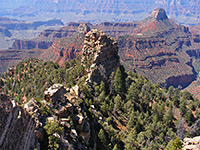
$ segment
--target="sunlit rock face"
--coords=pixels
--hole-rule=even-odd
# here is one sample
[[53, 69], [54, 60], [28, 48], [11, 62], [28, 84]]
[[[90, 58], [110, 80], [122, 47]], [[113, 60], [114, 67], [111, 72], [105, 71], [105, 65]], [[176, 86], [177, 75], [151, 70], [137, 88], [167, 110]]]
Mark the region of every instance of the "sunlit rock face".
[[10, 101], [8, 97], [4, 94], [0, 94], [0, 121], [0, 149], [3, 150], [15, 150], [13, 149], [20, 150], [25, 150], [32, 149], [36, 148], [39, 149], [39, 145], [36, 139], [35, 132], [34, 134], [35, 128], [35, 123], [31, 116], [21, 107], [17, 105], [14, 101]]
[[91, 65], [90, 68], [88, 76], [89, 76], [88, 80], [94, 81], [98, 83], [102, 80], [109, 83], [111, 81], [110, 80], [114, 74], [120, 63], [119, 60], [118, 52], [118, 48], [117, 44], [114, 39], [109, 36], [102, 31], [101, 30], [93, 29], [85, 35], [84, 45], [82, 50], [83, 54], [82, 62], [84, 63], [89, 61], [90, 65]]

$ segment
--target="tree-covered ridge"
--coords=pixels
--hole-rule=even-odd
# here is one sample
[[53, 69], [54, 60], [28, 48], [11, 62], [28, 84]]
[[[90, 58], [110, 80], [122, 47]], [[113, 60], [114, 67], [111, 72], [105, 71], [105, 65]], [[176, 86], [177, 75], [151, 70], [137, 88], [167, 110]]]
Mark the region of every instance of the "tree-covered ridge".
[[0, 79], [0, 88], [1, 86], [3, 92], [9, 95], [13, 98], [18, 102], [21, 103], [25, 102], [24, 100], [34, 97], [42, 99], [44, 91], [52, 85], [56, 83], [64, 83], [64, 85], [66, 81], [66, 87], [70, 87], [74, 85], [77, 78], [83, 75], [85, 71], [84, 66], [81, 65], [80, 59], [75, 59], [69, 63], [70, 62], [66, 62], [64, 67], [59, 66], [58, 64], [51, 61], [47, 61], [47, 62], [34, 58], [29, 58], [31, 59], [24, 60], [19, 63], [16, 67], [11, 67], [6, 73], [2, 74], [2, 75]]
[[[87, 63], [82, 64], [79, 57], [70, 62], [65, 62], [65, 67], [61, 67], [57, 64], [52, 62], [46, 62], [36, 59], [30, 59], [22, 61], [15, 67], [8, 72], [2, 75], [0, 81], [1, 90], [19, 103], [22, 104], [34, 97], [39, 103], [44, 99], [43, 94], [46, 89], [55, 83], [63, 84], [66, 87], [71, 87], [77, 84], [80, 88], [82, 93], [79, 99], [79, 105], [87, 108], [88, 121], [96, 120], [98, 125], [94, 128], [96, 135], [97, 149], [164, 149], [171, 148], [178, 143], [177, 136], [182, 140], [186, 135], [186, 137], [199, 135], [199, 127], [194, 124], [199, 121], [200, 113], [200, 101], [192, 96], [189, 92], [182, 92], [172, 87], [168, 89], [162, 88], [158, 85], [154, 85], [145, 78], [130, 71], [125, 70], [123, 66], [121, 66], [117, 69], [110, 85], [108, 85], [102, 81], [100, 85], [94, 82], [92, 85], [85, 84], [85, 80], [87, 77]], [[56, 138], [52, 138], [53, 132], [48, 130], [52, 129], [60, 132], [60, 124], [53, 124], [46, 122], [46, 126], [45, 128], [50, 138], [49, 147], [51, 149], [59, 147], [59, 143]], [[42, 105], [39, 108], [45, 112], [47, 117], [51, 114], [55, 114]], [[70, 120], [70, 125], [74, 128], [74, 121]]]
[[[95, 96], [94, 103], [97, 108], [99, 107], [99, 109], [105, 117], [105, 120], [101, 122], [103, 128], [109, 136], [107, 143], [111, 143], [114, 145], [117, 143], [112, 143], [113, 136], [118, 135], [123, 142], [125, 149], [164, 149], [169, 142], [169, 141], [174, 139], [178, 136], [182, 139], [186, 136], [192, 136], [199, 135], [199, 127], [197, 128], [195, 133], [190, 131], [189, 126], [193, 125], [195, 121], [199, 119], [200, 115], [199, 111], [200, 105], [200, 101], [196, 99], [188, 92], [181, 92], [177, 89], [171, 87], [167, 90], [162, 88], [158, 85], [154, 85], [150, 83], [147, 79], [132, 72], [131, 71], [126, 74], [122, 69], [118, 68], [115, 75], [114, 81], [115, 95], [104, 94], [108, 91], [95, 91], [95, 93], [101, 93], [96, 95]], [[118, 129], [114, 135], [108, 133], [113, 129]], [[98, 86], [94, 89], [99, 89]], [[105, 146], [107, 147], [110, 145], [108, 144]], [[118, 142], [118, 147], [120, 145]], [[125, 89], [124, 86], [125, 83]]]

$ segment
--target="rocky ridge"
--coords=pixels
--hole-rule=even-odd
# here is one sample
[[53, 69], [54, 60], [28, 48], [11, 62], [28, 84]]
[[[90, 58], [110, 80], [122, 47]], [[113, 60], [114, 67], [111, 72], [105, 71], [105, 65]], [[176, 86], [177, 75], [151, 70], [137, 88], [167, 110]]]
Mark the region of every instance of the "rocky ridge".
[[[67, 88], [61, 84], [54, 84], [44, 92], [43, 100], [37, 100], [33, 98], [25, 102], [25, 99], [22, 103], [23, 109], [22, 107], [16, 108], [17, 110], [14, 118], [12, 118], [13, 110], [17, 105], [14, 101], [12, 105], [10, 101], [8, 106], [3, 106], [4, 110], [1, 114], [7, 124], [0, 129], [3, 129], [0, 142], [2, 149], [32, 149], [36, 148], [39, 150], [50, 148], [52, 146], [56, 147], [57, 145], [50, 144], [52, 139], [56, 140], [60, 149], [96, 149], [97, 141], [97, 129], [98, 123], [96, 119], [91, 117], [91, 112], [96, 112], [95, 106], [90, 106], [90, 111], [86, 104], [84, 95], [77, 84], [71, 88]], [[85, 86], [90, 85], [94, 82], [100, 84], [102, 80], [111, 85], [111, 78], [113, 78], [115, 72], [119, 65], [119, 60], [117, 43], [110, 37], [101, 31], [96, 29], [92, 29], [85, 36], [82, 60], [82, 65], [88, 66], [87, 79], [85, 80], [81, 79]], [[9, 147], [8, 139], [12, 139], [3, 135], [9, 134], [8, 135], [14, 137], [19, 135], [12, 132], [12, 128], [7, 129], [7, 127], [13, 127], [15, 128], [20, 126], [17, 131], [22, 127], [26, 130], [20, 134], [19, 140], [21, 143], [15, 147]], [[10, 69], [9, 76], [12, 77], [15, 75], [15, 70]], [[16, 125], [16, 118], [23, 120]], [[12, 146], [15, 146], [18, 141], [14, 140]], [[57, 128], [51, 128], [54, 124]], [[94, 114], [100, 117], [97, 113]], [[5, 100], [1, 100], [2, 103]]]

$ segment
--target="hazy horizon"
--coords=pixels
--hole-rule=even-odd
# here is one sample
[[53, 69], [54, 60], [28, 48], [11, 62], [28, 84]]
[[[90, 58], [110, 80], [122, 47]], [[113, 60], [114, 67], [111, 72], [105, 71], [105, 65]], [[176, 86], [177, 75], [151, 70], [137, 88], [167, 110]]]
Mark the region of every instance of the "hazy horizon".
[[21, 20], [30, 21], [34, 21], [56, 19], [60, 19], [67, 23], [71, 21], [79, 22], [84, 21], [86, 22], [97, 23], [105, 21], [116, 22], [132, 22], [136, 21], [141, 20], [150, 15], [153, 10], [160, 7], [165, 9], [168, 16], [177, 20], [180, 24], [184, 24], [193, 25], [199, 23], [200, 5], [200, 1], [186, 0], [163, 0], [159, 1], [153, 0], [142, 0], [144, 1], [136, 0], [89, 0], [91, 1], [85, 0], [42, 0], [44, 1], [36, 0], [0, 0], [1, 5], [0, 12], [0, 17], [6, 17]]

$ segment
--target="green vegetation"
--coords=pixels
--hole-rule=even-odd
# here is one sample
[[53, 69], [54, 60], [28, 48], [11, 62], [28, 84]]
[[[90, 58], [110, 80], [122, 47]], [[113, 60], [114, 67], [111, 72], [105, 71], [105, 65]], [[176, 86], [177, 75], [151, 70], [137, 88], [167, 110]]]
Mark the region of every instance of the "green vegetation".
[[78, 79], [84, 75], [85, 71], [85, 70], [79, 59], [75, 59], [71, 62], [65, 65], [65, 67], [61, 67], [56, 63], [49, 61], [50, 62], [45, 62], [38, 59], [32, 58], [31, 59], [25, 60], [24, 60], [17, 65], [15, 69], [15, 75], [13, 76], [8, 73], [2, 74], [2, 79], [0, 79], [0, 86], [6, 94], [8, 94], [19, 103], [23, 103], [33, 97], [38, 99], [42, 99], [43, 98], [43, 94], [45, 90], [55, 83], [59, 83], [61, 84], [66, 83], [66, 87], [71, 87], [75, 84]]
[[183, 146], [182, 147], [182, 143], [178, 137], [175, 139], [170, 141], [165, 150], [181, 150]]
[[[163, 89], [158, 85], [154, 85], [150, 83], [147, 79], [132, 72], [131, 71], [126, 73], [122, 71], [118, 67], [114, 78], [114, 82], [115, 94], [109, 94], [103, 90], [99, 91], [99, 86], [94, 83], [94, 96], [90, 98], [92, 102], [103, 117], [103, 121], [100, 121], [101, 126], [99, 134], [99, 138], [103, 145], [109, 149], [115, 149], [119, 148], [124, 149], [135, 149], [139, 150], [154, 149], [165, 149], [167, 145], [170, 141], [174, 141], [170, 147], [170, 149], [174, 149], [174, 147], [180, 148], [180, 140], [176, 139], [177, 135], [177, 130], [179, 130], [177, 126], [178, 119], [182, 117], [185, 119], [187, 125], [191, 126], [200, 116], [195, 116], [194, 112], [200, 109], [198, 104], [199, 100], [194, 98], [189, 92], [181, 92], [177, 89], [170, 87], [169, 90]], [[103, 142], [102, 137], [106, 137]], [[120, 137], [116, 137], [117, 134]]]
[[49, 143], [49, 148], [52, 149], [59, 149], [59, 147], [58, 140], [59, 142], [58, 136], [57, 138], [55, 134], [54, 136], [55, 133], [59, 134], [63, 134], [64, 130], [62, 126], [61, 128], [59, 125], [59, 123], [55, 122], [56, 121], [52, 122], [46, 121], [46, 126], [45, 124], [44, 128], [46, 131], [48, 135]]
[[[46, 89], [55, 83], [59, 83], [64, 84], [67, 88], [77, 84], [79, 85], [82, 93], [80, 104], [85, 106], [87, 109], [88, 120], [95, 120], [98, 122], [94, 129], [96, 134], [97, 144], [97, 149], [106, 149], [110, 150], [115, 149], [139, 150], [164, 149], [181, 149], [181, 143], [179, 138], [177, 138], [177, 131], [180, 130], [177, 125], [180, 118], [183, 118], [186, 126], [192, 126], [199, 117], [200, 104], [198, 99], [194, 98], [189, 92], [182, 92], [171, 87], [167, 90], [159, 85], [155, 85], [150, 82], [144, 77], [136, 74], [130, 71], [128, 73], [121, 65], [117, 70], [114, 77], [111, 82], [114, 85], [109, 85], [102, 81], [100, 85], [94, 82], [90, 85], [85, 85], [85, 79], [87, 78], [86, 65], [82, 65], [81, 60], [78, 58], [70, 62], [65, 62], [65, 67], [61, 67], [56, 63], [50, 62], [46, 62], [36, 59], [30, 59], [22, 61], [16, 66], [14, 75], [10, 75], [9, 73], [2, 74], [0, 81], [1, 89], [13, 99], [22, 104], [33, 97], [39, 101], [43, 99], [43, 94]], [[63, 128], [61, 128], [57, 122], [46, 122], [44, 128], [48, 135], [50, 149], [59, 149], [59, 144], [57, 138], [52, 134], [57, 133], [63, 133]], [[47, 116], [52, 112], [41, 105], [40, 108], [43, 116]], [[73, 122], [72, 117], [69, 116], [71, 126], [76, 128], [76, 124]], [[91, 105], [95, 105], [93, 109], [91, 109]], [[185, 135], [189, 135], [187, 131]]]

